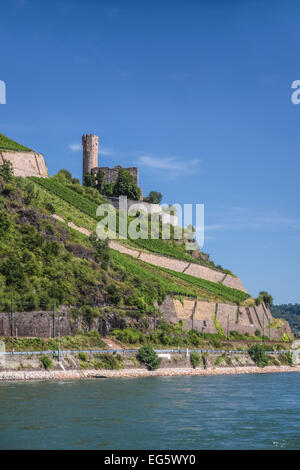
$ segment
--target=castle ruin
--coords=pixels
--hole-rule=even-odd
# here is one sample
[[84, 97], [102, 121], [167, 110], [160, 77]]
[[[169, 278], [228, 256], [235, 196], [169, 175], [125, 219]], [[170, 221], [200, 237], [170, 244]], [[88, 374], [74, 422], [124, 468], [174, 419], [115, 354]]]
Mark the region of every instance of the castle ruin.
[[86, 174], [92, 173], [96, 175], [100, 168], [104, 173], [104, 182], [109, 184], [110, 182], [116, 183], [119, 174], [119, 170], [122, 168], [132, 175], [135, 184], [138, 186], [138, 167], [130, 167], [124, 168], [118, 165], [113, 168], [100, 166], [98, 168], [98, 144], [99, 140], [98, 136], [92, 134], [90, 135], [86, 134], [82, 136], [83, 156], [83, 181]]

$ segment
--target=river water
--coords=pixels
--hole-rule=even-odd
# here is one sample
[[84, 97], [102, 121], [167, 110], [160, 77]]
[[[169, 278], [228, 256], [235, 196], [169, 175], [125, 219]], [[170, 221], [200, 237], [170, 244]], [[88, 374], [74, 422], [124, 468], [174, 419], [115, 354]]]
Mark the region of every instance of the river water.
[[102, 379], [38, 382], [0, 383], [0, 449], [192, 449], [300, 449], [300, 373], [275, 373], [269, 374], [203, 377], [157, 377], [133, 379]]

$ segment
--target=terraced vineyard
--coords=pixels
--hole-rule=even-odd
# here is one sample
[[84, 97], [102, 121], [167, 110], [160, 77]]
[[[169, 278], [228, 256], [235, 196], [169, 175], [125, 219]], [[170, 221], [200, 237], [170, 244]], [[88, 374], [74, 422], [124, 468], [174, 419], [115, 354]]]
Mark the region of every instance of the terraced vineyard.
[[[162, 268], [152, 266], [139, 260], [112, 250], [110, 250], [110, 255], [114, 266], [119, 268], [131, 277], [134, 277], [138, 279], [142, 282], [147, 282], [147, 280], [151, 280], [160, 284], [163, 291], [168, 294], [198, 298], [204, 299], [209, 301], [230, 302], [235, 303], [238, 297], [235, 292], [230, 292], [235, 290], [224, 286], [200, 279], [198, 280], [204, 283], [192, 283], [189, 278], [196, 279], [191, 276], [187, 276], [187, 279], [176, 276], [178, 273]], [[247, 297], [245, 293], [243, 297]]]
[[202, 288], [208, 291], [212, 294], [222, 296], [226, 300], [235, 303], [241, 303], [245, 301], [250, 295], [242, 291], [220, 284], [200, 278], [194, 277], [190, 275], [170, 270], [171, 269], [159, 267], [159, 269], [176, 277], [183, 280], [188, 282], [197, 287]]
[[96, 216], [96, 212], [98, 205], [96, 204], [60, 183], [59, 182], [49, 178], [43, 178], [31, 177], [32, 180], [38, 184], [59, 197], [94, 219], [98, 220], [100, 219]]
[[206, 261], [192, 257], [185, 249], [185, 244], [180, 243], [176, 241], [167, 241], [160, 239], [138, 239], [136, 240], [128, 240], [127, 244], [136, 247], [162, 255], [178, 259], [183, 260], [208, 267], [227, 274], [233, 275], [231, 271], [223, 269], [221, 266], [217, 266], [211, 261]]
[[0, 152], [1, 150], [14, 151], [32, 151], [32, 150], [10, 139], [4, 135], [2, 134], [0, 134]]

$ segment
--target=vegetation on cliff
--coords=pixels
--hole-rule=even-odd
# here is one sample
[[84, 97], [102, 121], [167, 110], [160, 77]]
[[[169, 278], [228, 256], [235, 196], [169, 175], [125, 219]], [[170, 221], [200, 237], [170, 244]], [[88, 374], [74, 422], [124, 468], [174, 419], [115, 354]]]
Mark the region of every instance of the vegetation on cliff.
[[26, 147], [10, 139], [4, 135], [2, 134], [0, 134], [0, 152], [1, 150], [6, 151], [34, 151], [29, 148]]

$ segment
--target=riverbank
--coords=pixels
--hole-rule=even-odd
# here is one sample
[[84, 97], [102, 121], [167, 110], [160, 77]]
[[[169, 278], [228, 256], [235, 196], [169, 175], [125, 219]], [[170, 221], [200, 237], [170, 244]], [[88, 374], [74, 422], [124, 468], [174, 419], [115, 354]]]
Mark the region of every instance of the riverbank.
[[203, 369], [199, 368], [194, 369], [190, 368], [165, 368], [152, 371], [144, 369], [98, 370], [69, 370], [65, 371], [61, 370], [49, 371], [4, 371], [0, 372], [0, 381], [20, 381], [43, 380], [50, 380], [106, 378], [135, 378], [144, 377], [163, 376], [167, 377], [172, 376], [203, 376], [228, 375], [274, 373], [293, 372], [300, 372], [300, 366], [267, 366], [263, 368], [253, 366], [248, 367], [220, 367]]

